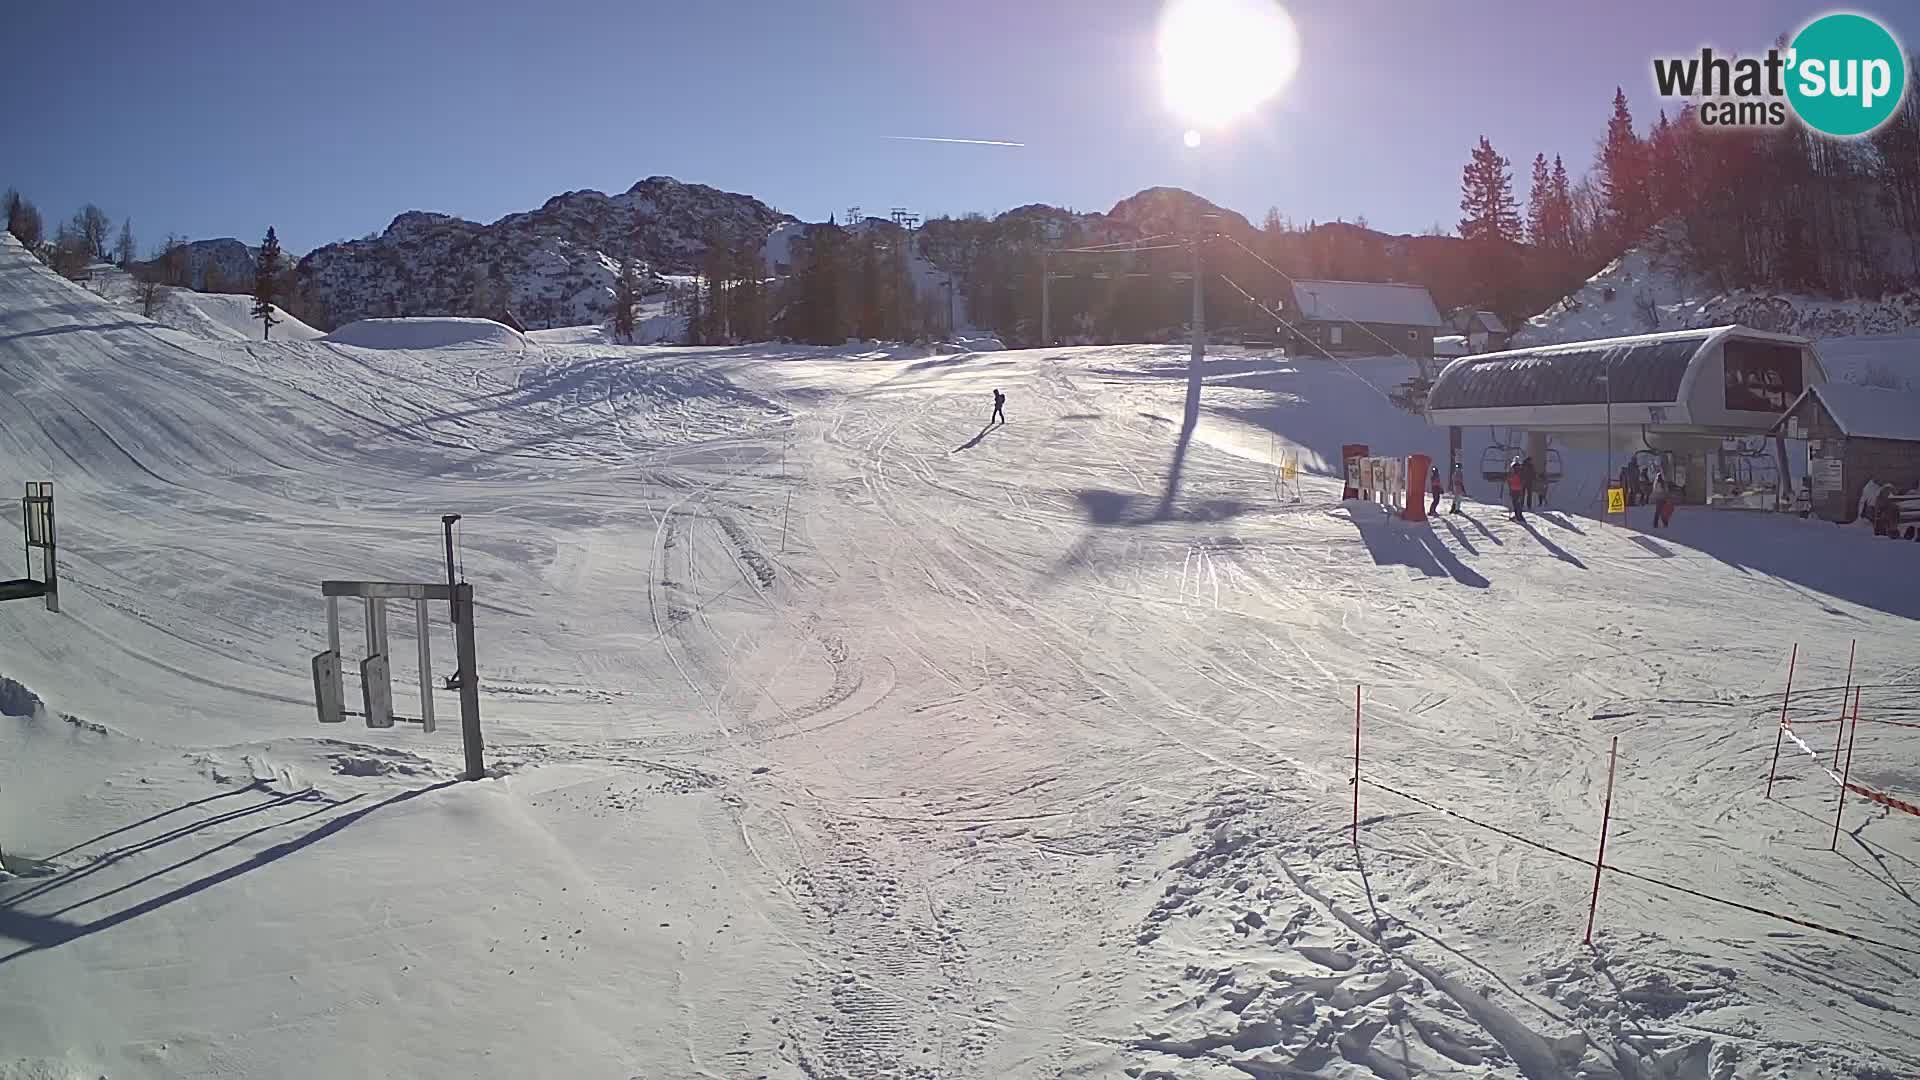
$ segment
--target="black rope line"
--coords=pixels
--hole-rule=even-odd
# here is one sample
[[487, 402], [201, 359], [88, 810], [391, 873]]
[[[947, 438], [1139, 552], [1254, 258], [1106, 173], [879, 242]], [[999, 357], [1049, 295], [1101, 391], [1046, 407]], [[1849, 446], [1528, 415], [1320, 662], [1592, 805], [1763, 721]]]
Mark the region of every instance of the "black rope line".
[[[1821, 932], [1845, 938], [1867, 945], [1912, 955], [1920, 955], [1920, 948], [1898, 945], [1740, 902], [1716, 896], [1616, 866], [1602, 864], [1602, 869], [1658, 887], [1750, 913], [1764, 916]], [[1595, 861], [1526, 837], [1503, 827], [1476, 819], [1374, 779], [1363, 777], [1367, 784], [1472, 825], [1495, 832], [1528, 846], [1589, 867], [1596, 866]]]

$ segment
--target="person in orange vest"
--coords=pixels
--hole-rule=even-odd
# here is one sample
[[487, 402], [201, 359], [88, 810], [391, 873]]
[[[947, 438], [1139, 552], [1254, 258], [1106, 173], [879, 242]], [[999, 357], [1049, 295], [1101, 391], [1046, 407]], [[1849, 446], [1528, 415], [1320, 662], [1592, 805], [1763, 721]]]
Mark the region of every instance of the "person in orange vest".
[[1520, 456], [1515, 456], [1510, 462], [1507, 475], [1507, 482], [1511, 505], [1509, 520], [1524, 523], [1523, 505], [1527, 492], [1527, 479], [1523, 461]]

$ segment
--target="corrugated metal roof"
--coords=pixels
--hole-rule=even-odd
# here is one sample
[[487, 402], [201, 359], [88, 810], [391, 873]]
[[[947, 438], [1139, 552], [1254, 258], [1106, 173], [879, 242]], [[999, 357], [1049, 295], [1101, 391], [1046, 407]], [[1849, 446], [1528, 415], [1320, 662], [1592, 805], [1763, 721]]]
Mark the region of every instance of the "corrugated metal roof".
[[1845, 384], [1829, 384], [1810, 387], [1788, 412], [1793, 412], [1808, 395], [1816, 396], [1844, 434], [1851, 437], [1912, 441], [1920, 441], [1920, 393], [1909, 391]]
[[1601, 404], [1609, 400], [1609, 385], [1600, 378], [1605, 373], [1610, 382], [1613, 403], [1672, 403], [1678, 400], [1681, 383], [1695, 355], [1718, 332], [1716, 328], [1656, 335], [1565, 344], [1487, 354], [1456, 360], [1443, 371], [1429, 395], [1430, 410]]
[[1292, 284], [1296, 307], [1307, 319], [1321, 321], [1350, 321], [1439, 328], [1445, 326], [1427, 288], [1419, 285], [1321, 280], [1297, 280]]

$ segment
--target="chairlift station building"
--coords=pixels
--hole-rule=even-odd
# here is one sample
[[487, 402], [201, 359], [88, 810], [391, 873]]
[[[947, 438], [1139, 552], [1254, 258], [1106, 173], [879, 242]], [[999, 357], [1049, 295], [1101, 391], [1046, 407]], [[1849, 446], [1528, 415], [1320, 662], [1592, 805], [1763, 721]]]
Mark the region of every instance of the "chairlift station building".
[[[1460, 357], [1447, 365], [1429, 392], [1428, 409], [1432, 424], [1458, 429], [1480, 426], [1527, 433], [1527, 453], [1544, 462], [1549, 434], [1566, 446], [1604, 448], [1610, 439], [1615, 454], [1654, 453], [1670, 463], [1670, 477], [1682, 485], [1682, 502], [1712, 502], [1718, 454], [1730, 440], [1766, 437], [1806, 389], [1827, 383], [1827, 373], [1810, 339], [1727, 326], [1542, 346]], [[1789, 476], [1784, 440], [1776, 436], [1777, 476]]]

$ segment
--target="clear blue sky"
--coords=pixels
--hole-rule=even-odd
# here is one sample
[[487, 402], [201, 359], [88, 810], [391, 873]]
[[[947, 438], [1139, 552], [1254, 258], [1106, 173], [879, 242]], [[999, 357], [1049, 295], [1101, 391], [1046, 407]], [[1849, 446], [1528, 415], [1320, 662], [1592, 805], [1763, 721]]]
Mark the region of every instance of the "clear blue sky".
[[[1270, 204], [1297, 220], [1364, 217], [1394, 232], [1456, 222], [1460, 166], [1482, 133], [1513, 161], [1520, 186], [1534, 152], [1560, 153], [1584, 172], [1619, 83], [1644, 119], [1656, 110], [1649, 59], [1714, 46], [1751, 52], [1829, 8], [1785, 1], [1292, 0], [1304, 57], [1290, 89], [1249, 121], [1191, 151], [1161, 104], [1153, 43], [1158, 0], [769, 0], [465, 2], [261, 2], [10, 0], [0, 8], [0, 101], [7, 102], [0, 185], [17, 185], [53, 219], [88, 201], [134, 221], [144, 250], [168, 232], [256, 240], [272, 223], [293, 252], [382, 229], [400, 211], [426, 208], [487, 222], [580, 187], [617, 192], [654, 173], [751, 194], [810, 221], [855, 204], [872, 211], [902, 204], [928, 216], [1046, 202], [1091, 211], [1150, 185], [1184, 186], [1257, 220]], [[1880, 3], [1855, 8], [1886, 20], [1910, 48], [1920, 44], [1920, 5]], [[888, 134], [1020, 140], [1021, 148], [888, 141]]]

